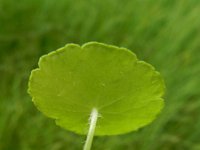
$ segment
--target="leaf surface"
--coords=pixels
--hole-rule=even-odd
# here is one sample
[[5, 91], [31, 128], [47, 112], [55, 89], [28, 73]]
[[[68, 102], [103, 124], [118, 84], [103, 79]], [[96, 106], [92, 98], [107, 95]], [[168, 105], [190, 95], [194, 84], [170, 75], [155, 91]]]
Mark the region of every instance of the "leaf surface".
[[162, 97], [164, 93], [165, 86], [161, 75], [149, 64], [143, 61], [139, 61], [134, 53], [126, 49], [95, 42], [90, 42], [81, 46], [74, 44], [69, 44], [62, 48], [41, 57], [39, 61], [39, 68], [32, 71], [29, 82], [29, 92], [33, 99], [33, 101], [37, 108], [47, 116], [56, 120], [56, 124], [68, 130], [81, 134], [87, 134], [88, 128], [88, 122], [92, 109], [96, 108], [99, 113], [95, 135], [113, 135], [125, 133], [136, 130], [148, 124], [154, 120], [156, 116], [161, 110], [164, 104]]

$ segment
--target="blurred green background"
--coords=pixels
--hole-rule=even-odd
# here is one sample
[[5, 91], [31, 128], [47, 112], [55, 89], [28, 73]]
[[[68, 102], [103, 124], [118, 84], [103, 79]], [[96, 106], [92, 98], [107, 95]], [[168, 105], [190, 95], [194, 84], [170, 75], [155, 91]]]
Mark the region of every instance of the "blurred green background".
[[93, 150], [200, 150], [200, 16], [200, 0], [194, 0], [87, 0], [0, 0], [0, 150], [81, 150], [84, 143], [85, 137], [64, 130], [56, 126], [53, 120], [45, 117], [36, 109], [31, 101], [31, 97], [27, 93], [27, 87], [28, 79], [31, 70], [37, 67], [37, 63], [40, 56], [63, 46], [67, 43], [72, 43], [82, 44], [89, 41], [96, 41], [125, 47], [130, 49], [136, 53], [140, 59], [144, 60], [154, 65], [163, 76], [166, 82], [167, 89], [165, 97], [166, 106], [159, 117], [150, 125], [137, 131], [125, 135], [106, 137], [96, 137], [93, 146]]

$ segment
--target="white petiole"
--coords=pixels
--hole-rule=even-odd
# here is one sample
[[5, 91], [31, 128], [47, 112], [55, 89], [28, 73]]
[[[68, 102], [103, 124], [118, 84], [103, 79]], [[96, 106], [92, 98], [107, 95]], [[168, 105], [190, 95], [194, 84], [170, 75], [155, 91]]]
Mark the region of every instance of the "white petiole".
[[84, 147], [84, 149], [82, 150], [90, 150], [91, 148], [94, 135], [97, 121], [98, 117], [98, 110], [95, 108], [93, 108], [91, 112], [90, 118], [90, 122], [89, 126], [90, 125], [86, 141]]

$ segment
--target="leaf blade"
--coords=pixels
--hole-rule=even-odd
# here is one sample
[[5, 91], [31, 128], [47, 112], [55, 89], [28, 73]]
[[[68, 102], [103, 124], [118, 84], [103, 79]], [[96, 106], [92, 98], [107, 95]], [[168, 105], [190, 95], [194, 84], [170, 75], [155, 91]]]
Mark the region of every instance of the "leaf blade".
[[[138, 60], [135, 54], [126, 49], [95, 42], [91, 42], [81, 46], [74, 44], [69, 44], [58, 50], [47, 55], [42, 56], [39, 61], [39, 68], [32, 71], [29, 83], [29, 94], [33, 97], [33, 101], [37, 108], [47, 116], [56, 119], [56, 124], [68, 130], [81, 134], [86, 134], [88, 127], [88, 120], [90, 113], [93, 108], [97, 108], [102, 117], [98, 119], [95, 135], [113, 135], [125, 133], [135, 130], [153, 121], [164, 105], [163, 96], [165, 87], [164, 82], [160, 74], [150, 64]], [[115, 115], [110, 113], [115, 111]], [[79, 126], [75, 126], [78, 122]]]

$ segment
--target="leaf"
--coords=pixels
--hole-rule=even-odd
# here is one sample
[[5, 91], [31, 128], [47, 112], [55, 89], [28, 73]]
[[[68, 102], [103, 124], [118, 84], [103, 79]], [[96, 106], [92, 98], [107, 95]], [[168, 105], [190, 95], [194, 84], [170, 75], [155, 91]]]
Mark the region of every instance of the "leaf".
[[81, 47], [75, 44], [69, 44], [62, 48], [41, 57], [39, 61], [39, 68], [32, 71], [29, 83], [29, 92], [33, 99], [33, 101], [37, 108], [47, 116], [56, 120], [56, 124], [68, 130], [81, 134], [87, 134], [88, 128], [89, 128], [88, 121], [91, 112], [93, 108], [97, 109], [99, 113], [95, 135], [113, 135], [125, 133], [136, 130], [152, 122], [156, 116], [161, 110], [164, 104], [162, 97], [164, 93], [165, 86], [160, 74], [149, 64], [145, 62], [137, 60], [136, 55], [127, 49], [94, 42], [90, 42]]

